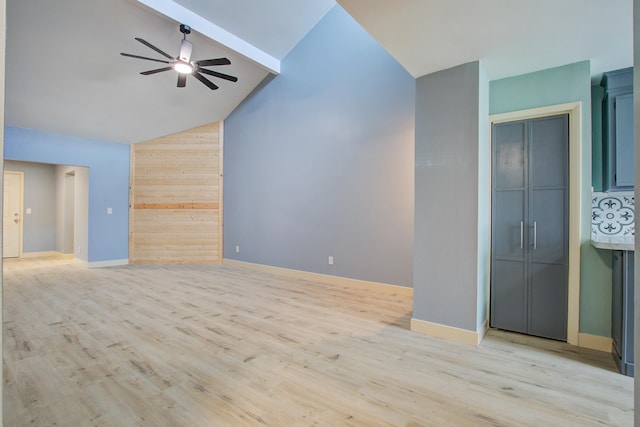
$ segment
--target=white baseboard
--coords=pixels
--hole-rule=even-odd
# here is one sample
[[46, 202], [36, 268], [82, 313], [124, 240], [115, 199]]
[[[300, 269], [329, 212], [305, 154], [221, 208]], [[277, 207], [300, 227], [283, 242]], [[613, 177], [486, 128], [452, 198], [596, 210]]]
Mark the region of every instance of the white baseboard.
[[480, 342], [486, 333], [486, 329], [487, 321], [482, 326], [480, 332], [473, 331], [445, 325], [422, 320], [414, 318], [412, 318], [410, 327], [412, 331], [448, 340], [475, 346], [478, 346]]
[[129, 264], [129, 259], [122, 259], [118, 260], [109, 260], [105, 261], [89, 262], [87, 264], [89, 269], [90, 268], [101, 268], [118, 266], [127, 265]]
[[87, 261], [76, 258], [73, 258], [73, 263], [78, 265], [83, 266], [86, 268], [88, 267], [88, 263]]
[[21, 254], [21, 258], [27, 258], [50, 257], [55, 256], [57, 257], [70, 258], [68, 259], [73, 258], [73, 254], [65, 254], [60, 252], [54, 251], [44, 251], [40, 252], [24, 252]]
[[612, 338], [594, 335], [583, 333], [579, 333], [578, 338], [578, 346], [581, 347], [607, 352], [612, 352]]
[[480, 344], [486, 335], [489, 329], [489, 320], [487, 317], [483, 323], [480, 328], [478, 332], [478, 345]]
[[252, 263], [228, 259], [223, 259], [223, 264], [227, 265], [247, 268], [304, 280], [315, 281], [341, 286], [349, 286], [372, 289], [385, 292], [406, 296], [413, 296], [413, 289], [408, 287], [361, 280], [310, 272], [303, 271]]

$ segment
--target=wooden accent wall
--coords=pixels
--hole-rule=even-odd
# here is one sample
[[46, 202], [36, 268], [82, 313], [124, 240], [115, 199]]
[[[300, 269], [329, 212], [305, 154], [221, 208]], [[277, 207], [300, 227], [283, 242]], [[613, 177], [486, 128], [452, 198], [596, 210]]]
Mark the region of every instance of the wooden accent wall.
[[222, 121], [153, 140], [132, 145], [131, 152], [130, 234], [129, 243], [129, 263], [140, 264], [221, 263], [222, 254]]

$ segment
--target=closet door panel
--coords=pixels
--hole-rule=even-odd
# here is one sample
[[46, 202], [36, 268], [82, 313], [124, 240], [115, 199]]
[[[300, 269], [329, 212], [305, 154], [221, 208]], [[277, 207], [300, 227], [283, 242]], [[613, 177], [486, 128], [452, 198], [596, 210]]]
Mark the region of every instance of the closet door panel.
[[494, 127], [492, 142], [493, 152], [492, 242], [491, 299], [491, 326], [524, 333], [527, 326], [526, 309], [527, 305], [526, 288], [526, 266], [524, 257], [527, 237], [525, 219], [526, 191], [526, 121], [501, 124]]
[[551, 189], [549, 190], [536, 190], [532, 192], [530, 214], [530, 242], [529, 247], [532, 263], [541, 262], [548, 263], [565, 264], [568, 256], [567, 237], [567, 223], [564, 219], [566, 215], [566, 193], [564, 189]]
[[493, 255], [498, 259], [505, 259], [524, 261], [524, 249], [526, 245], [525, 239], [527, 238], [526, 227], [524, 223], [524, 191], [519, 191], [502, 191], [494, 193], [494, 213], [493, 220], [501, 226], [494, 228], [493, 239]]
[[493, 151], [494, 161], [493, 174], [493, 182], [495, 190], [516, 189], [524, 189], [525, 185], [526, 129], [526, 121], [515, 122], [507, 123], [494, 127], [493, 142]]
[[568, 161], [568, 115], [563, 115], [531, 120], [529, 128], [529, 143], [531, 155], [530, 169], [531, 173], [530, 186], [532, 190], [543, 188], [552, 188], [565, 187], [567, 183]]
[[564, 265], [537, 263], [530, 266], [529, 321], [528, 334], [549, 338], [566, 341], [567, 325], [567, 285]]
[[492, 266], [491, 312], [491, 326], [497, 328], [523, 333], [527, 333], [527, 319], [526, 315], [527, 303], [525, 272], [525, 267], [523, 262], [500, 260], [495, 260]]

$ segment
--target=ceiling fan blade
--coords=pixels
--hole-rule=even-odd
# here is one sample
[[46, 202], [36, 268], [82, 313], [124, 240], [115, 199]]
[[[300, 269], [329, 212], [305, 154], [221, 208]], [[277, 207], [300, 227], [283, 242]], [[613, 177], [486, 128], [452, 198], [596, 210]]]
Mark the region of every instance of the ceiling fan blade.
[[181, 45], [179, 55], [179, 60], [189, 63], [193, 47], [193, 44], [185, 39], [183, 39], [181, 43]]
[[225, 58], [217, 58], [215, 59], [209, 59], [196, 61], [196, 64], [202, 66], [206, 66], [225, 65], [230, 65], [231, 63], [229, 59]]
[[147, 60], [163, 63], [169, 63], [169, 61], [168, 61], [157, 59], [146, 57], [141, 56], [132, 54], [125, 53], [121, 53], [122, 56], [130, 57]]
[[237, 77], [225, 74], [210, 70], [202, 68], [201, 67], [198, 71], [202, 73], [203, 73], [217, 77], [223, 79], [234, 82], [235, 82], [239, 81]]
[[135, 38], [135, 40], [136, 40], [148, 47], [159, 53], [167, 58], [172, 60], [175, 59], [163, 51], [153, 45], [145, 40], [141, 38]]
[[182, 88], [186, 86], [187, 75], [179, 73], [178, 75], [177, 86], [177, 87]]
[[192, 75], [212, 90], [215, 90], [219, 87], [198, 72], [196, 72], [192, 74]]
[[172, 69], [172, 67], [165, 67], [157, 69], [142, 72], [139, 74], [145, 75], [149, 75], [161, 72], [168, 71]]

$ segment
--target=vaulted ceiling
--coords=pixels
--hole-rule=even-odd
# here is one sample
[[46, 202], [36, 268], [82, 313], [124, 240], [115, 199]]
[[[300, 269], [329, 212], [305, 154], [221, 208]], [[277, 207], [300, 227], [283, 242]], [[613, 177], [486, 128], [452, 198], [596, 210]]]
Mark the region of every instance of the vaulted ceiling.
[[[267, 75], [279, 73], [279, 63], [335, 4], [334, 0], [58, 0], [16, 0], [7, 2], [6, 121], [9, 125], [108, 141], [130, 143], [142, 141], [224, 119]], [[581, 0], [482, 0], [337, 0], [392, 56], [415, 77], [478, 59], [482, 60], [491, 80], [588, 59], [592, 60], [594, 79], [603, 71], [630, 66], [632, 62], [632, 0], [589, 1]], [[159, 67], [153, 62], [119, 56], [120, 51], [155, 58], [163, 58], [133, 38], [139, 36], [172, 55], [177, 55], [182, 35], [177, 28], [182, 21], [195, 29], [187, 38], [194, 43], [193, 59], [228, 57], [233, 64], [214, 68], [218, 71], [239, 77], [237, 84], [211, 77], [221, 89], [212, 91], [190, 76], [185, 89], [177, 89], [174, 71], [142, 76], [139, 72]]]

